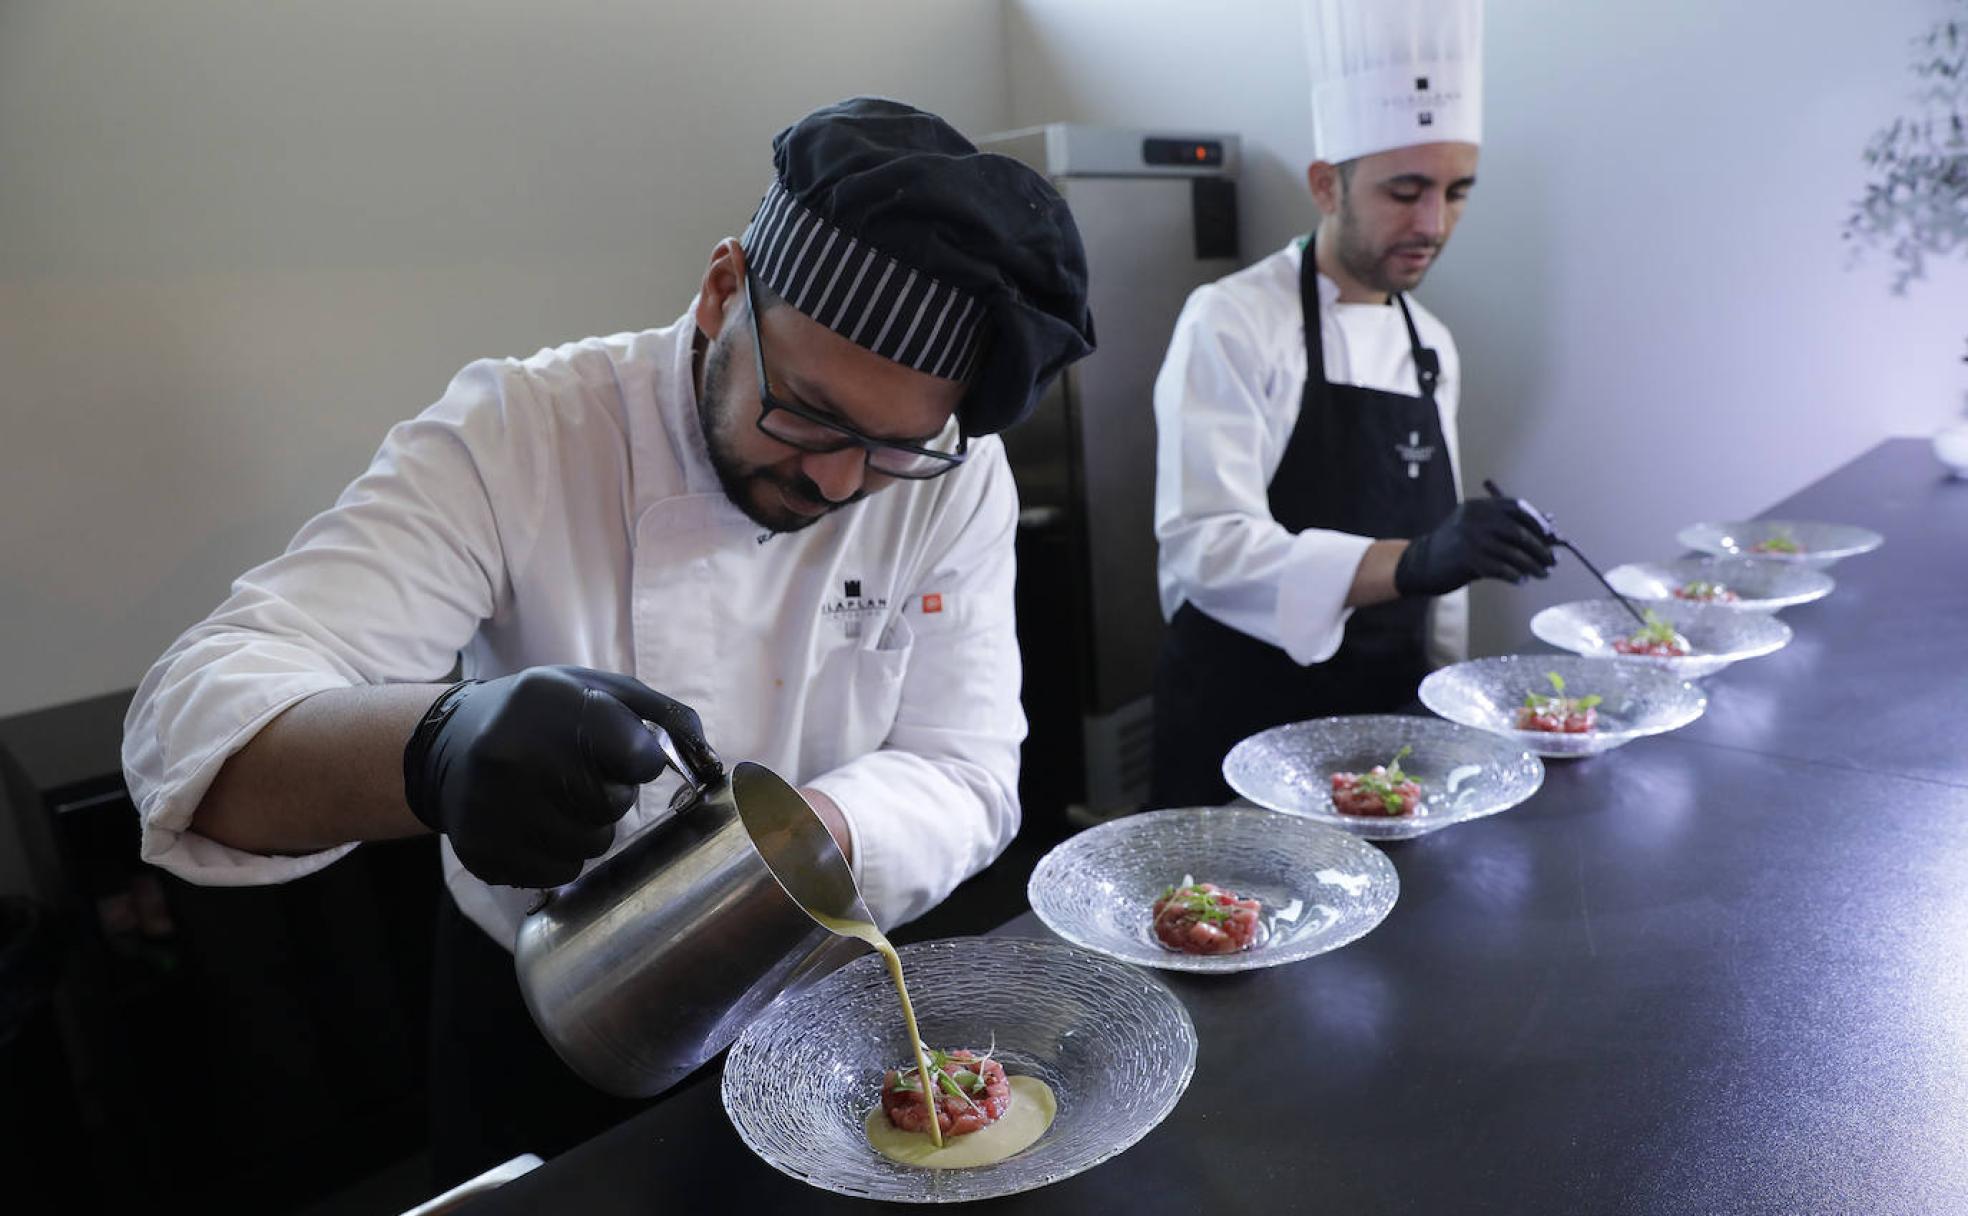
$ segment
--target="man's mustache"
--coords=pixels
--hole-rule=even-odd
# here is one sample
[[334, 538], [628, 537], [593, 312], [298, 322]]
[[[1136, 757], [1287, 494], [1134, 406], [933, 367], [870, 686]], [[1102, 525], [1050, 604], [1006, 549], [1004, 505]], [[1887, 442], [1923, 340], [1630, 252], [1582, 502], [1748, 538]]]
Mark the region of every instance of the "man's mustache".
[[866, 497], [868, 492], [865, 486], [845, 500], [831, 500], [810, 477], [801, 474], [790, 478], [768, 477], [775, 485], [810, 503], [825, 505], [830, 511], [855, 503]]

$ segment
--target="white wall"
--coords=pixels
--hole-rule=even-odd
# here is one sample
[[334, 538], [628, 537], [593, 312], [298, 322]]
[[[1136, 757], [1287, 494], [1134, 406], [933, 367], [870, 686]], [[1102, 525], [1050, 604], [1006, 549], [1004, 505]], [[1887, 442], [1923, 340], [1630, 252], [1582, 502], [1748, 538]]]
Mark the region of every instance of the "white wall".
[[[363, 467], [388, 424], [421, 408], [469, 358], [668, 320], [682, 310], [713, 241], [740, 229], [765, 180], [769, 134], [808, 107], [853, 92], [887, 92], [935, 109], [971, 133], [1053, 120], [1225, 128], [1246, 136], [1245, 255], [1257, 257], [1313, 223], [1301, 176], [1310, 150], [1295, 0], [737, 0], [717, 6], [583, 0], [547, 7], [508, 0], [312, 3], [13, 0], [0, 8], [0, 715], [131, 685], [162, 647]], [[1932, 431], [1959, 406], [1968, 264], [1893, 298], [1880, 260], [1848, 270], [1837, 227], [1862, 180], [1858, 149], [1903, 103], [1907, 38], [1945, 8], [1942, 0], [1561, 3], [1491, 0], [1488, 139], [1470, 216], [1422, 295], [1456, 330], [1464, 352], [1467, 468], [1535, 498], [1604, 563], [1668, 553], [1679, 522], [1760, 509], [1889, 433]], [[1547, 587], [1479, 596], [1479, 646], [1510, 648], [1535, 606], [1586, 591], [1569, 567]]]
[[1181, 0], [1005, 0], [1011, 119], [1017, 127], [1059, 121], [1240, 133], [1243, 137], [1244, 170], [1238, 186], [1243, 257], [1252, 261], [1310, 227], [1314, 217], [1303, 175], [1311, 156], [1307, 72], [1299, 34], [1297, 0], [1226, 0], [1205, 4]]
[[[1883, 259], [1848, 268], [1839, 225], [1864, 179], [1859, 153], [1872, 131], [1903, 111], [1909, 39], [1950, 8], [1941, 0], [1734, 0], [1490, 1], [1488, 11], [1486, 138], [1477, 188], [1462, 227], [1420, 295], [1454, 329], [1463, 355], [1465, 471], [1536, 500], [1601, 565], [1674, 554], [1673, 532], [1685, 522], [1757, 512], [1890, 434], [1931, 433], [1959, 411], [1968, 374], [1959, 361], [1968, 329], [1968, 259], [1896, 299]], [[1243, 204], [1246, 257], [1261, 256], [1315, 221], [1301, 175], [1311, 153], [1296, 0], [1240, 0], [1210, 6], [1169, 0], [1009, 0], [1011, 118], [1020, 125], [1058, 120], [1239, 130], [1250, 160]], [[1515, 649], [1536, 607], [1590, 593], [1589, 578], [1567, 559], [1550, 582], [1523, 592], [1484, 587], [1477, 598], [1477, 648]]]
[[812, 106], [857, 92], [886, 93], [929, 107], [974, 134], [1007, 126], [1003, 21], [999, 0], [728, 0], [715, 6], [598, 0], [543, 5], [507, 0], [307, 3], [14, 0], [0, 7], [0, 715], [130, 686], [176, 633], [211, 609], [236, 574], [271, 555], [365, 465], [387, 426], [435, 399], [454, 370], [478, 355], [523, 353], [583, 335], [665, 323], [682, 313], [716, 239], [739, 232], [768, 179], [770, 134]]

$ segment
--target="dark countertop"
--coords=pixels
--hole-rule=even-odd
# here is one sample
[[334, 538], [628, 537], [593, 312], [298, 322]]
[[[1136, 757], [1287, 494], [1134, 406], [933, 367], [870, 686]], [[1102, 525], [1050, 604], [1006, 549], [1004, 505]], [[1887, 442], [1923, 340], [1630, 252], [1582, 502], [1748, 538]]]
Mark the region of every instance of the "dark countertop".
[[[1955, 734], [1968, 702], [1962, 646], [1968, 611], [1960, 538], [1968, 535], [1968, 485], [1945, 484], [1922, 443], [1893, 440], [1769, 512], [1866, 524], [1888, 536], [1881, 551], [1832, 568], [1840, 586], [1828, 602], [1786, 613], [1799, 635], [1787, 652], [1735, 666], [1706, 681], [1714, 703], [1702, 724], [1586, 761], [1551, 761], [1543, 790], [1514, 811], [1387, 848], [1403, 879], [1400, 901], [1381, 928], [1347, 948], [1297, 965], [1228, 977], [1164, 976], [1194, 1016], [1202, 1045], [1193, 1084], [1165, 1123], [1115, 1161], [1042, 1190], [978, 1205], [986, 1210], [1061, 1214], [1193, 1210], [1234, 1198], [1240, 1209], [1291, 1212], [1807, 1213], [1968, 1211], [1968, 770]], [[471, 1212], [846, 1211], [870, 1206], [793, 1182], [750, 1155], [721, 1113], [715, 1067], [646, 1112], [477, 1202]], [[998, 931], [1044, 934], [1029, 912]]]
[[[1968, 786], [1968, 747], [1962, 746], [1958, 725], [1968, 721], [1968, 480], [1949, 478], [1924, 440], [1888, 441], [1764, 513], [1770, 517], [1830, 521], [1870, 527], [1886, 537], [1879, 550], [1838, 562], [1827, 571], [1838, 585], [1826, 599], [1781, 613], [1797, 636], [1776, 655], [1733, 666], [1708, 683], [1712, 701], [1706, 716], [1676, 737], [1783, 756]], [[1952, 736], [1935, 728], [1954, 724]]]

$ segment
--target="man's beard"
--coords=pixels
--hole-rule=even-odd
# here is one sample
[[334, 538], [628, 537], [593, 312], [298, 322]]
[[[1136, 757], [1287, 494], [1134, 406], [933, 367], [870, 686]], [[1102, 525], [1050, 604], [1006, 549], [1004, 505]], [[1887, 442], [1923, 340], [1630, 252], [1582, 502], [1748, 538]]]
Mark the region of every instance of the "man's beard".
[[1338, 236], [1335, 252], [1341, 265], [1353, 279], [1372, 291], [1392, 294], [1411, 290], [1421, 282], [1433, 260], [1411, 276], [1393, 270], [1390, 263], [1395, 256], [1406, 250], [1427, 250], [1439, 253], [1440, 245], [1432, 242], [1408, 243], [1377, 252], [1366, 245], [1360, 235], [1356, 217], [1349, 206], [1342, 203]]
[[756, 523], [774, 533], [787, 533], [801, 530], [865, 496], [865, 490], [817, 515], [800, 514], [780, 500], [781, 491], [813, 503], [830, 503], [817, 484], [803, 474], [788, 478], [761, 467], [747, 466], [737, 454], [735, 441], [729, 430], [735, 425], [728, 397], [730, 384], [730, 353], [728, 341], [722, 335], [708, 344], [697, 406], [700, 425], [713, 468], [728, 499]]

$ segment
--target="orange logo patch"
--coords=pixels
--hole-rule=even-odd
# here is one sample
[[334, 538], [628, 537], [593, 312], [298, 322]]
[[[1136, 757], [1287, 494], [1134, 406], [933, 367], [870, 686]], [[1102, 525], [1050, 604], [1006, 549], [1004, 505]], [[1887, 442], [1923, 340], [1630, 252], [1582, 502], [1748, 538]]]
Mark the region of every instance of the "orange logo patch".
[[942, 609], [942, 600], [940, 594], [923, 594], [922, 599], [922, 610], [925, 614], [940, 613]]

